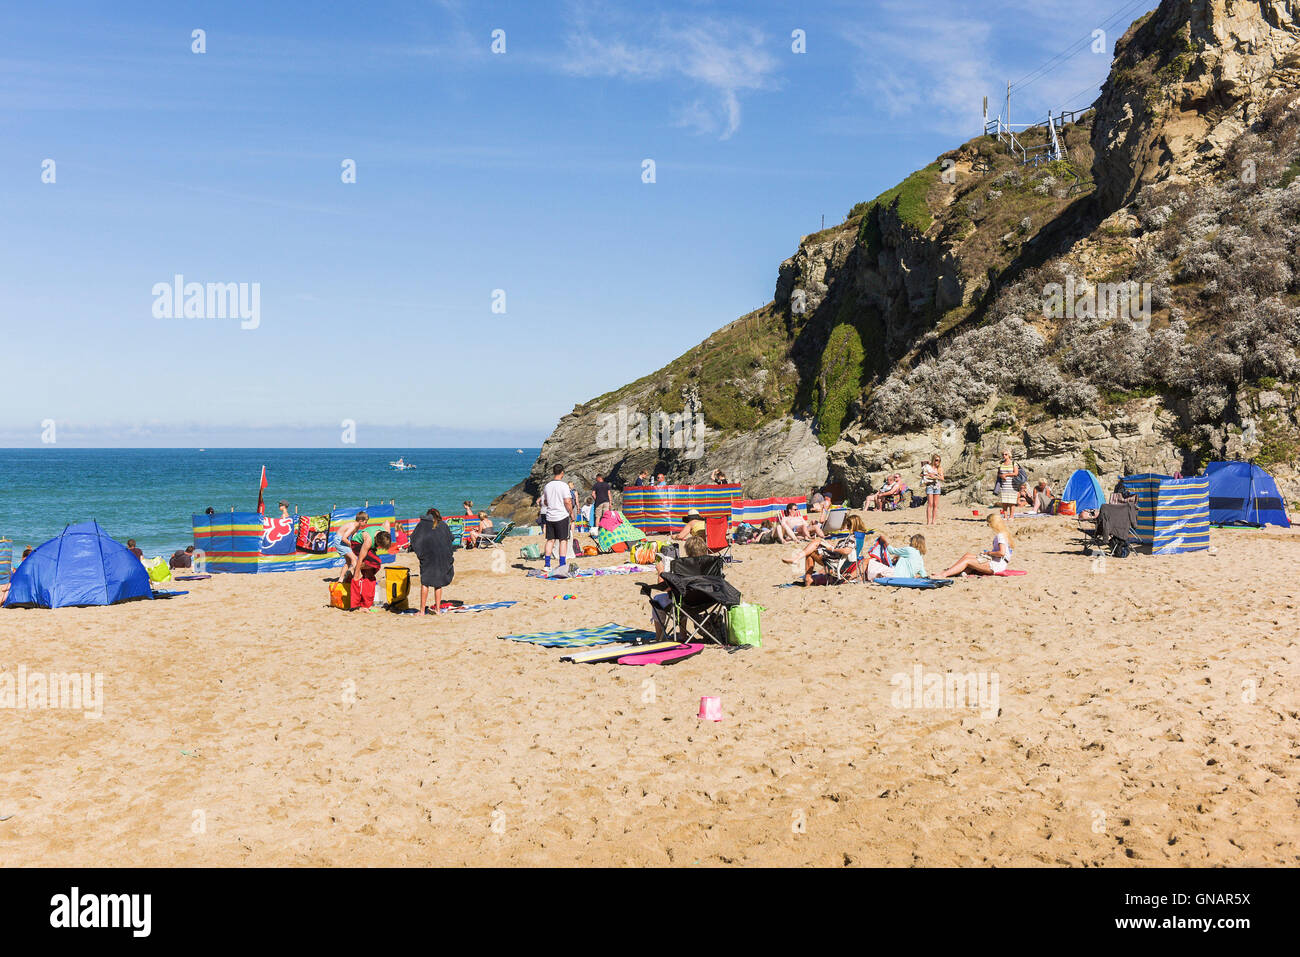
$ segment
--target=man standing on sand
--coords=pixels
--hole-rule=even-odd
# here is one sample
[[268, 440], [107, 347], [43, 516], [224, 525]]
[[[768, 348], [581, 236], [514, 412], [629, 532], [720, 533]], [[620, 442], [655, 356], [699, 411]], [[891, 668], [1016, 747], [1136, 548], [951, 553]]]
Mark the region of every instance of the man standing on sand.
[[569, 487], [563, 480], [564, 471], [563, 466], [556, 464], [553, 469], [553, 479], [544, 487], [541, 498], [542, 513], [545, 523], [544, 567], [550, 569], [553, 543], [558, 542], [559, 564], [561, 568], [566, 567], [573, 504]]
[[611, 497], [612, 493], [612, 488], [602, 475], [597, 473], [592, 494], [594, 509], [591, 523], [594, 527], [598, 523], [603, 512], [612, 507]]

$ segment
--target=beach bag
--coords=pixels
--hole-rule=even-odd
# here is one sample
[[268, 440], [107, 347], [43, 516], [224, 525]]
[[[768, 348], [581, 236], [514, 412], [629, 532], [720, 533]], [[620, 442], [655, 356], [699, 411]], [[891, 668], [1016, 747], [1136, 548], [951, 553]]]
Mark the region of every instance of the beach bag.
[[350, 610], [365, 609], [373, 607], [376, 582], [375, 577], [367, 578], [360, 576], [354, 576], [350, 583]]
[[1076, 516], [1076, 504], [1072, 501], [1059, 503], [1057, 514], [1064, 516]]
[[1012, 482], [1013, 487], [1018, 490], [1027, 482], [1029, 478], [1027, 470], [1022, 464]]
[[344, 610], [350, 610], [350, 589], [349, 585], [344, 583], [333, 582], [329, 584], [329, 606]]
[[658, 552], [658, 543], [653, 541], [647, 541], [639, 544], [635, 549], [634, 554], [634, 560], [637, 565], [652, 565], [656, 563]]
[[599, 549], [594, 545], [586, 545], [581, 549], [581, 553], [586, 557], [595, 556], [599, 554]]
[[540, 558], [542, 554], [542, 547], [540, 544], [533, 543], [521, 546], [520, 553], [520, 558], [532, 560]]
[[390, 565], [385, 568], [385, 593], [388, 609], [394, 611], [402, 611], [407, 609], [410, 590], [410, 570], [406, 567]]
[[749, 603], [742, 603], [728, 609], [728, 630], [729, 644], [743, 646], [762, 647], [760, 615], [764, 608], [758, 605]]
[[149, 579], [155, 583], [161, 583], [171, 580], [172, 575], [168, 564], [160, 557], [156, 557], [145, 563]]

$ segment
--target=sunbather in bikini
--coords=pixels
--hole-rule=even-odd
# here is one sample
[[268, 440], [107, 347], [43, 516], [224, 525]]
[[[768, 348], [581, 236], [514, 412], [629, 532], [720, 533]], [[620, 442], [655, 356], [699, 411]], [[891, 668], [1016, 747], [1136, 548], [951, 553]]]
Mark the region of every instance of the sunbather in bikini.
[[793, 543], [801, 539], [807, 541], [816, 537], [806, 518], [797, 512], [797, 506], [793, 504], [788, 504], [776, 525], [777, 540], [782, 543]]

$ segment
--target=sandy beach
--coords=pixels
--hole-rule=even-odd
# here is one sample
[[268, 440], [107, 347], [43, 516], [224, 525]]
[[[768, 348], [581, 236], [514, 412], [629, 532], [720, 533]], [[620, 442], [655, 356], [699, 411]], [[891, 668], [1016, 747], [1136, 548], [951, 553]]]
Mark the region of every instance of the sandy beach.
[[[518, 600], [510, 609], [418, 619], [380, 611], [345, 613], [327, 607], [323, 572], [216, 577], [171, 600], [100, 608], [0, 611], [4, 671], [103, 673], [103, 718], [94, 721], [73, 710], [0, 711], [7, 756], [0, 771], [0, 865], [929, 865], [1295, 865], [1300, 862], [1300, 692], [1298, 534], [1281, 531], [1214, 531], [1214, 554], [1133, 557], [1097, 566], [1081, 553], [1071, 519], [1016, 521], [1018, 578], [967, 579], [931, 592], [863, 585], [778, 589], [791, 575], [781, 546], [739, 546], [727, 578], [765, 611], [763, 649], [712, 649], [669, 668], [561, 664], [562, 651], [497, 639], [499, 635], [616, 623], [646, 626], [646, 604], [634, 585], [654, 573], [555, 583], [526, 578], [512, 537], [504, 572], [488, 550], [456, 554], [457, 579], [446, 596], [472, 602]], [[898, 707], [893, 677], [923, 671], [996, 675], [996, 710]], [[990, 539], [986, 525], [965, 513], [928, 530], [930, 572]], [[921, 508], [873, 518], [897, 540], [923, 528]], [[720, 695], [725, 720], [715, 724], [696, 718], [700, 695]], [[611, 554], [584, 563], [616, 565], [626, 556]]]

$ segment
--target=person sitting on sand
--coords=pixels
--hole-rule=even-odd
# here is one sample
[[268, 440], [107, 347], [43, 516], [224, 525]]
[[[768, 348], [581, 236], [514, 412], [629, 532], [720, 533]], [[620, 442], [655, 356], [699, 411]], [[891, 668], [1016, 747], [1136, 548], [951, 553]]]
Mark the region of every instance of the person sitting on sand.
[[353, 520], [345, 522], [337, 528], [335, 549], [337, 554], [345, 561], [337, 581], [344, 582], [354, 574], [354, 553], [351, 546], [353, 536], [368, 520], [368, 513], [364, 511], [359, 511]]
[[1033, 489], [1032, 498], [1032, 506], [1035, 512], [1049, 514], [1054, 495], [1052, 488], [1046, 478], [1040, 478]]
[[926, 541], [923, 535], [918, 534], [911, 537], [907, 546], [891, 546], [883, 533], [877, 536], [877, 545], [869, 553], [865, 567], [860, 564], [861, 576], [869, 582], [881, 577], [894, 578], [928, 578], [924, 562], [924, 557], [926, 550]]
[[472, 501], [467, 500], [462, 503], [465, 510], [464, 515], [468, 517], [473, 517], [475, 513]]
[[191, 545], [182, 550], [179, 550], [174, 553], [169, 560], [169, 568], [175, 570], [192, 568], [193, 554], [195, 547]]
[[136, 540], [132, 539], [128, 539], [126, 545], [127, 549], [133, 553], [137, 558], [143, 562], [143, 552], [137, 545]]
[[685, 541], [692, 537], [706, 535], [707, 526], [700, 512], [692, 508], [683, 518], [683, 527], [671, 536], [674, 540]]
[[421, 582], [419, 615], [426, 615], [429, 589], [434, 589], [434, 614], [442, 614], [442, 589], [451, 584], [454, 577], [454, 549], [450, 529], [437, 509], [431, 507], [420, 519], [411, 537], [411, 551], [418, 559]]
[[[808, 586], [812, 585], [813, 572], [818, 564], [829, 569], [834, 563], [842, 563], [842, 568], [847, 568], [857, 561], [856, 532], [866, 533], [867, 529], [860, 516], [856, 513], [849, 516], [845, 526], [847, 535], [828, 541], [812, 541], [801, 552], [804, 566], [803, 585]], [[797, 558], [782, 558], [786, 564], [797, 564]]]
[[992, 548], [977, 555], [968, 553], [942, 573], [941, 577], [950, 578], [965, 574], [994, 575], [1006, 570], [1013, 552], [1014, 544], [1005, 520], [999, 513], [989, 514], [986, 521], [995, 534]]
[[283, 519], [290, 519], [291, 517], [289, 510], [290, 506], [288, 500], [279, 500], [278, 507], [280, 511], [280, 517]]
[[886, 504], [897, 505], [901, 504], [905, 486], [902, 481], [900, 473], [894, 473], [888, 477], [882, 489], [869, 499], [869, 508], [873, 507], [877, 510], [885, 510]]

